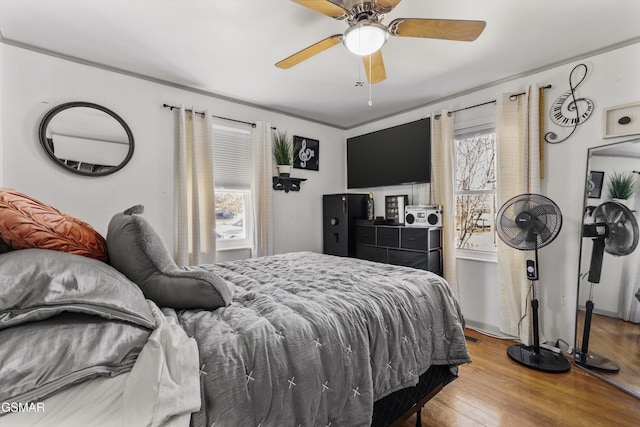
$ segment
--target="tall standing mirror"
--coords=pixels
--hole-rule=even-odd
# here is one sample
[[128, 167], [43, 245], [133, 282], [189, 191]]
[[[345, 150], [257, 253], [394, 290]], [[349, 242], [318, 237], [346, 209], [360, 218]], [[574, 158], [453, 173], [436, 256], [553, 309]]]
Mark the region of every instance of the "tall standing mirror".
[[587, 178], [582, 233], [576, 326], [576, 365], [586, 369], [595, 376], [639, 398], [640, 398], [640, 251], [638, 247], [638, 221], [640, 217], [640, 138], [590, 149], [587, 162]]
[[101, 176], [113, 173], [124, 167], [133, 155], [134, 141], [132, 133], [129, 127], [122, 118], [112, 111], [99, 105], [86, 102], [70, 102], [56, 107], [49, 111], [42, 120], [39, 131], [40, 141], [48, 156], [55, 162], [71, 172], [88, 176]]

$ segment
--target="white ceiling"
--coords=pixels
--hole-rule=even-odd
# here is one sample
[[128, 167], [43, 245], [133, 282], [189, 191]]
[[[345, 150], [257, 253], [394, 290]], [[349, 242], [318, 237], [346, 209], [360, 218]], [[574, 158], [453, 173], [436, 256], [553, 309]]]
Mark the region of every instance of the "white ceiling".
[[592, 52], [640, 41], [640, 0], [403, 0], [382, 22], [386, 24], [399, 17], [485, 20], [487, 27], [476, 41], [468, 42], [392, 37], [382, 49], [387, 75], [387, 80], [372, 86], [373, 106], [368, 105], [369, 87], [354, 84], [359, 80], [366, 80], [361, 61], [340, 44], [288, 70], [275, 68], [276, 62], [328, 36], [343, 32], [348, 25], [286, 0], [0, 0], [0, 32], [5, 43], [28, 47], [140, 75], [346, 129], [532, 71], [571, 60]]

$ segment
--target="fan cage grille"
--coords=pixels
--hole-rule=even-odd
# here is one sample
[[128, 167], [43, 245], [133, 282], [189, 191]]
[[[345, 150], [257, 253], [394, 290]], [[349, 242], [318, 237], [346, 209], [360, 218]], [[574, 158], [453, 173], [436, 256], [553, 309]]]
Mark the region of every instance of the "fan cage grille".
[[509, 246], [521, 250], [532, 250], [544, 247], [553, 241], [560, 231], [562, 224], [562, 216], [559, 207], [547, 197], [537, 194], [528, 193], [516, 196], [508, 200], [498, 211], [497, 233], [501, 240]]
[[605, 202], [598, 206], [594, 212], [593, 216], [596, 223], [605, 223], [610, 230], [605, 238], [605, 252], [615, 256], [621, 256], [628, 255], [634, 251], [638, 244], [639, 234], [638, 223], [633, 213], [627, 207], [620, 203], [611, 201]]

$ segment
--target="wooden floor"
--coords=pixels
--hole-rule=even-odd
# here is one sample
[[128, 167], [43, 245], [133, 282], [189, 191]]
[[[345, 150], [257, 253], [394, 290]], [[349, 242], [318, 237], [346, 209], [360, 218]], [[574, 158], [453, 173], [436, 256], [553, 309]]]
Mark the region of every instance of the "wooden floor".
[[[489, 337], [472, 330], [466, 330], [467, 336], [480, 339], [478, 343], [469, 342], [468, 346], [473, 362], [460, 367], [459, 378], [450, 383], [422, 409], [422, 426], [462, 427], [469, 426], [590, 426], [640, 426], [640, 400], [596, 378], [572, 364], [570, 372], [559, 374], [545, 373], [528, 368], [513, 361], [507, 356], [506, 349], [514, 342]], [[415, 426], [415, 415], [409, 420], [397, 427]]]
[[[593, 314], [591, 325], [591, 331], [589, 339], [589, 352], [594, 353], [612, 360], [620, 367], [619, 373], [600, 373], [605, 377], [625, 387], [640, 393], [640, 325], [610, 317]], [[584, 320], [584, 311], [578, 311], [578, 330], [581, 334], [578, 340], [581, 346]]]

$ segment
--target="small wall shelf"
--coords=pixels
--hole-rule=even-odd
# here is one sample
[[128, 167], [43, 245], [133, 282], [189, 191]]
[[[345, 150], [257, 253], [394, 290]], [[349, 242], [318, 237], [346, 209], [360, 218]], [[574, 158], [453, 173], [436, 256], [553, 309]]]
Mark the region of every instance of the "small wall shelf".
[[273, 190], [283, 190], [287, 193], [290, 191], [300, 191], [300, 184], [302, 181], [306, 181], [306, 179], [300, 178], [289, 177], [279, 176], [273, 176], [272, 180], [273, 182]]

